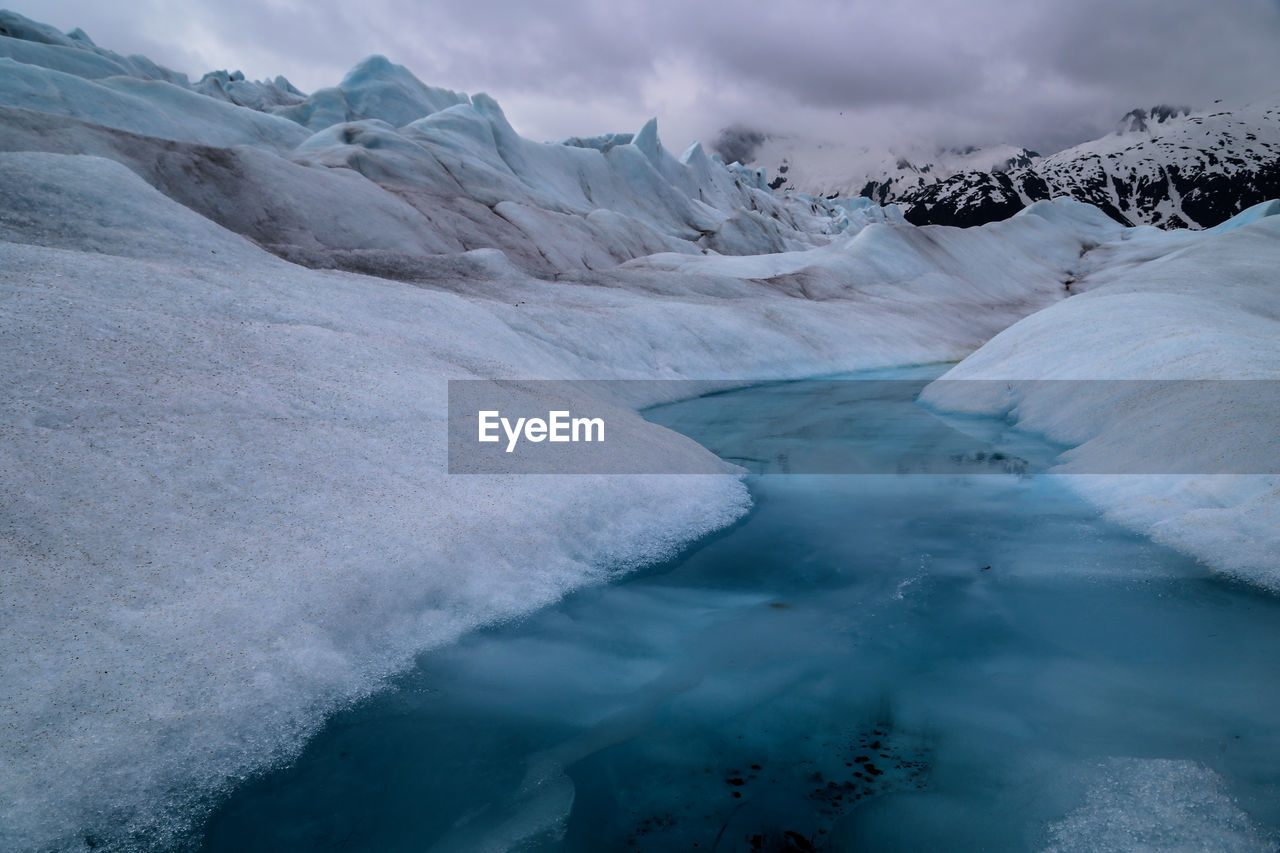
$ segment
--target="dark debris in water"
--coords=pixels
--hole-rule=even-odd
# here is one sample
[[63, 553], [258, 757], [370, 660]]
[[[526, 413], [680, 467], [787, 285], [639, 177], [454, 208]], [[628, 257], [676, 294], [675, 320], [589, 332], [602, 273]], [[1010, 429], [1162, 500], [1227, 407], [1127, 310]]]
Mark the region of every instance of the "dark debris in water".
[[1025, 476], [1031, 467], [1027, 459], [998, 452], [990, 452], [978, 451], [951, 455], [950, 460], [959, 468], [971, 470], [987, 470], [1005, 474]]
[[686, 804], [682, 814], [666, 812], [637, 819], [627, 843], [628, 849], [660, 851], [673, 850], [752, 851], [788, 853], [826, 850], [826, 840], [837, 821], [872, 799], [889, 792], [927, 789], [928, 755], [920, 740], [881, 724], [842, 738], [827, 739], [819, 753], [795, 757], [785, 762], [763, 757], [726, 766], [718, 773], [709, 767], [699, 778], [720, 779], [720, 786], [695, 805]]

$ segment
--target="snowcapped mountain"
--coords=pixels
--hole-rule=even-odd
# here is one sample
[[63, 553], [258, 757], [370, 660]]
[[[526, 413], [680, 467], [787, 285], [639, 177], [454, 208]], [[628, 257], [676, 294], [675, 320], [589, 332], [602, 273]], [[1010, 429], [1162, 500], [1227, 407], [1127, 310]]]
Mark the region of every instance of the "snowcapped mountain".
[[1029, 149], [1008, 145], [938, 149], [919, 146], [888, 151], [861, 146], [844, 141], [820, 140], [791, 135], [766, 133], [737, 126], [723, 129], [712, 148], [728, 163], [735, 160], [763, 169], [770, 178], [769, 186], [776, 190], [793, 190], [819, 197], [834, 198], [865, 197], [878, 204], [886, 204], [962, 172], [977, 171], [1003, 172], [1033, 164], [1040, 156]]
[[920, 186], [891, 197], [904, 207], [908, 220], [918, 224], [975, 225], [1006, 218], [1036, 200], [1066, 196], [1093, 204], [1124, 224], [1147, 224], [1167, 228], [1202, 228], [1212, 226], [1255, 204], [1280, 195], [1280, 108], [1274, 100], [1230, 108], [1220, 106], [1201, 112], [1163, 106], [1130, 111], [1111, 134], [1010, 170], [968, 170], [937, 183]]

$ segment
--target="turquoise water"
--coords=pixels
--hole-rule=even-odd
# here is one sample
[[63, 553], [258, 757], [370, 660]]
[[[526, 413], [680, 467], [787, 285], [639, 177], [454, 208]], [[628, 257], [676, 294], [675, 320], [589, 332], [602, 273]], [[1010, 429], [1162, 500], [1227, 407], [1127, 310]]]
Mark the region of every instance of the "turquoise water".
[[[1217, 579], [1191, 560], [1108, 523], [1051, 476], [1036, 475], [1058, 449], [1009, 433], [996, 421], [942, 421], [913, 404], [897, 383], [783, 383], [718, 394], [651, 410], [648, 416], [759, 472], [748, 480], [757, 505], [749, 517], [674, 562], [568, 598], [558, 605], [428, 654], [390, 690], [334, 717], [293, 764], [237, 789], [204, 828], [203, 849], [404, 851], [539, 850], [984, 850], [1097, 849], [1158, 804], [1190, 803], [1160, 817], [1168, 843], [1209, 835], [1211, 849], [1266, 848], [1280, 809], [1280, 603], [1257, 590]], [[794, 460], [867, 453], [902, 459], [908, 472], [929, 456], [951, 460], [956, 475], [782, 475]], [[922, 384], [939, 369], [918, 368], [866, 375]], [[1168, 782], [1167, 766], [1198, 768]]]

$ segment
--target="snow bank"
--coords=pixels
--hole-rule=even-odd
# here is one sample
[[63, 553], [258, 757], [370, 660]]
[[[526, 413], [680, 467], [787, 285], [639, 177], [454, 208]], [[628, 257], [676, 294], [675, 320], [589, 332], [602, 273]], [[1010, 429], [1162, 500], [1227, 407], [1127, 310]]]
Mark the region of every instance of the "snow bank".
[[732, 521], [746, 508], [746, 494], [735, 478], [449, 478], [443, 474], [444, 376], [523, 374], [557, 366], [480, 304], [407, 286], [308, 271], [281, 262], [165, 198], [111, 161], [24, 153], [3, 157], [3, 238], [3, 250], [5, 395], [0, 464], [6, 504], [0, 582], [11, 608], [3, 621], [4, 673], [1, 846], [8, 850], [79, 846], [79, 840], [164, 842], [177, 825], [164, 823], [192, 799], [286, 754], [337, 703], [363, 694], [422, 649], [446, 642], [469, 627], [553, 601], [568, 589], [673, 553], [682, 543]]
[[[1012, 415], [1019, 426], [1075, 447], [1055, 471], [1072, 475], [1070, 484], [1116, 519], [1199, 558], [1211, 567], [1280, 590], [1280, 477], [1263, 475], [1276, 457], [1280, 394], [1271, 392], [1242, 404], [1231, 384], [1193, 383], [1173, 389], [1161, 384], [1161, 399], [1150, 400], [1151, 388], [1140, 383], [1099, 383], [1083, 394], [1079, 383], [1012, 383], [1007, 391], [974, 393], [951, 381], [927, 389], [924, 401], [941, 408]], [[1195, 235], [1133, 230], [1128, 241], [1109, 247], [1110, 265], [1079, 281], [1083, 293], [1033, 315], [1002, 332], [941, 379], [1111, 379], [1280, 380], [1280, 217], [1262, 215], [1277, 208], [1269, 204], [1245, 211], [1225, 227]], [[1146, 475], [1095, 473], [1126, 470], [1124, 459], [1159, 458], [1167, 471], [1202, 471], [1206, 474]], [[1213, 474], [1224, 469], [1222, 453], [1257, 453], [1260, 474]], [[1250, 470], [1247, 464], [1229, 466], [1234, 470]]]

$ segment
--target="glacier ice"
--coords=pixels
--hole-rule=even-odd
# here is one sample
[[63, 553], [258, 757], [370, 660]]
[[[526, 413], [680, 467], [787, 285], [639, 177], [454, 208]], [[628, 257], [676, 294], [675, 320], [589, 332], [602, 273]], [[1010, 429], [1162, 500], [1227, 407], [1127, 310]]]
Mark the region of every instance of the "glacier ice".
[[0, 55], [26, 64], [48, 68], [91, 79], [119, 76], [130, 76], [142, 79], [164, 80], [184, 87], [188, 85], [187, 76], [155, 64], [145, 57], [136, 55], [126, 57], [96, 45], [83, 30], [77, 29], [64, 35], [52, 27], [32, 20], [12, 11], [0, 9]]
[[[87, 826], [153, 838], [166, 832], [161, 802], [184, 804], [179, 791], [208, 792], [286, 754], [337, 704], [369, 691], [419, 650], [448, 641], [469, 627], [553, 600], [567, 590], [659, 556], [739, 516], [747, 498], [737, 478], [451, 478], [443, 473], [444, 379], [508, 376], [749, 378], [796, 376], [844, 367], [956, 358], [1019, 316], [1058, 299], [1058, 269], [1110, 226], [1103, 218], [1058, 232], [1032, 218], [931, 241], [874, 227], [778, 277], [762, 255], [760, 276], [622, 266], [579, 282], [533, 278], [491, 250], [466, 253], [423, 272], [417, 285], [302, 268], [279, 259], [158, 191], [115, 160], [26, 151], [0, 155], [0, 237], [6, 298], [4, 368], [13, 390], [5, 406], [3, 479], [10, 504], [5, 548], [6, 586], [23, 606], [4, 626], [4, 641], [27, 665], [6, 675], [6, 724], [20, 729], [0, 759], [11, 770], [37, 759], [38, 773], [6, 772], [5, 844], [20, 849], [62, 843]], [[1009, 271], [974, 283], [946, 269], [955, 257], [977, 264], [997, 247]], [[797, 298], [789, 279], [801, 274], [823, 290], [823, 300]], [[102, 786], [112, 774], [128, 774], [129, 786]]]
[[[0, 492], [5, 500], [0, 577], [10, 607], [0, 624], [1, 665], [0, 846], [21, 851], [122, 841], [166, 844], [224, 787], [292, 753], [328, 712], [375, 689], [419, 652], [671, 553], [747, 511], [747, 493], [736, 477], [448, 477], [443, 464], [447, 378], [690, 378], [730, 384], [895, 364], [958, 360], [991, 341], [957, 371], [987, 374], [1008, 364], [1042, 371], [1065, 362], [1092, 376], [1113, 363], [1170, 376], [1187, 365], [1219, 375], [1273, 371], [1276, 216], [1201, 237], [1122, 228], [1089, 205], [1045, 201], [1007, 221], [976, 229], [911, 228], [894, 209], [770, 192], [763, 171], [724, 164], [695, 144], [678, 159], [663, 147], [653, 122], [636, 133], [544, 144], [520, 138], [492, 99], [429, 88], [383, 58], [364, 61], [338, 87], [303, 96], [281, 79], [260, 84], [215, 74], [200, 83], [8, 14], [0, 17], [0, 362], [7, 392], [0, 406]], [[1137, 506], [1129, 522], [1145, 528], [1195, 516], [1194, 537], [1164, 537], [1233, 569], [1228, 532], [1277, 529], [1275, 488], [1194, 481], [1152, 503], [1149, 492], [1086, 492], [1105, 506]], [[657, 452], [690, 452], [685, 439], [634, 418]]]
[[[421, 649], [448, 641], [469, 627], [553, 600], [567, 590], [661, 555], [743, 513], [746, 495], [736, 478], [451, 478], [444, 474], [442, 423], [446, 377], [757, 377], [804, 375], [840, 367], [954, 359], [1016, 318], [1056, 299], [1058, 271], [1094, 233], [1061, 232], [1058, 248], [1040, 246], [1049, 232], [1032, 219], [993, 226], [1005, 239], [954, 231], [934, 258], [919, 259], [913, 237], [853, 238], [796, 273], [823, 285], [824, 300], [800, 299], [761, 262], [762, 279], [644, 267], [613, 269], [581, 283], [536, 279], [491, 252], [469, 252], [424, 274], [417, 286], [287, 264], [159, 192], [122, 165], [103, 158], [28, 152], [0, 155], [5, 199], [0, 218], [6, 302], [4, 368], [14, 390], [5, 405], [3, 479], [11, 508], [4, 544], [5, 586], [23, 606], [4, 626], [4, 645], [27, 663], [5, 676], [5, 722], [24, 734], [7, 741], [0, 762], [38, 773], [5, 772], [5, 845], [19, 849], [64, 843], [86, 827], [156, 839], [205, 793], [289, 753], [332, 707], [367, 692]], [[942, 259], [968, 252], [976, 265], [992, 245], [1017, 262], [1006, 275], [974, 283], [946, 272]], [[874, 253], [876, 276], [900, 256], [897, 281], [845, 281], [862, 251]], [[114, 774], [128, 774], [128, 787], [99, 784]]]
[[453, 91], [426, 86], [402, 66], [392, 63], [383, 56], [373, 56], [364, 60], [351, 70], [337, 87], [322, 90], [273, 111], [314, 131], [336, 124], [368, 118], [377, 118], [399, 127], [453, 105], [470, 103], [467, 96]]

